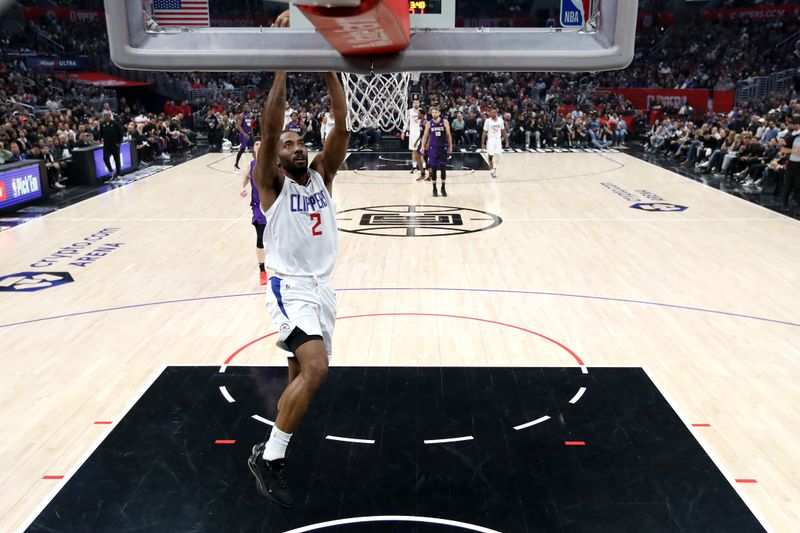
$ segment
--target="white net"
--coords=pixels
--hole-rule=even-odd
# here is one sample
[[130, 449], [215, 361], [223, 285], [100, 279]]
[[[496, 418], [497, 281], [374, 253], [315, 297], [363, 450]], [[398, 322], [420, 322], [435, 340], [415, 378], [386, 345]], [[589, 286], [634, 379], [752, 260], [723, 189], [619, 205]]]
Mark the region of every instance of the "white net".
[[348, 103], [348, 113], [346, 124], [349, 131], [354, 132], [367, 128], [377, 127], [384, 131], [390, 132], [396, 130], [407, 131], [408, 87], [412, 74], [407, 72], [362, 75], [361, 74], [341, 73], [342, 80]]

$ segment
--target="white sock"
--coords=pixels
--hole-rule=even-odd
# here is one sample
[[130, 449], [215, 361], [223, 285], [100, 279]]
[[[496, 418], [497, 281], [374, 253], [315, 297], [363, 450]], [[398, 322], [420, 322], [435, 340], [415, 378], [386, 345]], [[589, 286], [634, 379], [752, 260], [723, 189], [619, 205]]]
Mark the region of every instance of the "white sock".
[[268, 461], [271, 461], [284, 458], [286, 454], [286, 449], [293, 434], [283, 432], [274, 425], [269, 438], [266, 444], [263, 455], [263, 458]]
[[413, 167], [416, 171], [417, 167], [417, 162], [413, 162]]

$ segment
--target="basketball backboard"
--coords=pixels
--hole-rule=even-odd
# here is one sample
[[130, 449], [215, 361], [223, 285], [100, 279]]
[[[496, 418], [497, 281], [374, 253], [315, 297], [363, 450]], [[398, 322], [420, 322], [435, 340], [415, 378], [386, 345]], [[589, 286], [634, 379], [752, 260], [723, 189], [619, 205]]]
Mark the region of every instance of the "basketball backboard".
[[[637, 15], [637, 0], [408, 0], [411, 14], [411, 43], [403, 52], [381, 56], [345, 57], [331, 47], [300, 12], [292, 5], [290, 28], [271, 27], [278, 15], [290, 7], [289, 2], [263, 1], [209, 0], [203, 17], [202, 2], [182, 0], [104, 0], [112, 60], [121, 68], [174, 71], [261, 71], [265, 70], [375, 72], [419, 71], [426, 72], [461, 71], [596, 71], [623, 68], [632, 61]], [[188, 20], [159, 10], [190, 6], [197, 11], [190, 11]], [[332, 2], [359, 3], [359, 0], [326, 0]]]

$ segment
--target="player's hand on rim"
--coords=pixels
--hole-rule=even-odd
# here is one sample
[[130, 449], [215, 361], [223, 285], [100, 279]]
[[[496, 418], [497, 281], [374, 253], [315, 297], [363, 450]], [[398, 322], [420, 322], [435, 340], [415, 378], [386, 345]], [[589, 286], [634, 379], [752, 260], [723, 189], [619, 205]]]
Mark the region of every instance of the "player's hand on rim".
[[273, 25], [273, 27], [280, 28], [286, 28], [290, 27], [290, 11], [286, 10], [280, 14]]

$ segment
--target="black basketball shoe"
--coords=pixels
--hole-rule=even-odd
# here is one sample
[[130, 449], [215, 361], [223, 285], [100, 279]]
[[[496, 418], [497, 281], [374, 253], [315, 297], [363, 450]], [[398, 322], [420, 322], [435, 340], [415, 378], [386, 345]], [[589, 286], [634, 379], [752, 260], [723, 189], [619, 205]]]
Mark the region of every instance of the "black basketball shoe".
[[443, 197], [447, 197], [448, 196], [446, 191], [445, 184], [442, 184], [441, 189], [441, 194]]
[[286, 470], [287, 464], [286, 459], [280, 459], [268, 461], [263, 458], [263, 454], [266, 443], [259, 443], [253, 447], [251, 456], [248, 461], [248, 466], [256, 480], [258, 490], [261, 494], [282, 507], [291, 508], [293, 504], [293, 499], [289, 490], [286, 475]]

